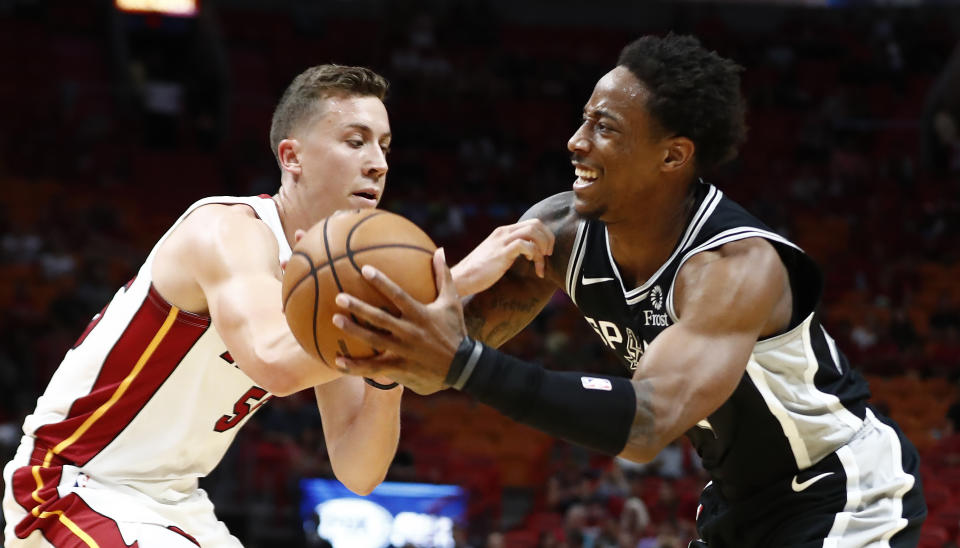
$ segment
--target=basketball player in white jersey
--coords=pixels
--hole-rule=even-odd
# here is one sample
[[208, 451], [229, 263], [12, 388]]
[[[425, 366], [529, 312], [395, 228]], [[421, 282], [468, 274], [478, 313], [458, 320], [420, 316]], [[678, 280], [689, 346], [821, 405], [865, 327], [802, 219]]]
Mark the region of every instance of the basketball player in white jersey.
[[[434, 258], [440, 296], [428, 306], [415, 302], [377, 270], [366, 266], [363, 276], [398, 305], [403, 317], [397, 319], [348, 295], [337, 296], [340, 307], [381, 330], [361, 328], [347, 313], [334, 316], [334, 323], [388, 353], [368, 360], [337, 359], [340, 366], [354, 374], [387, 374], [421, 394], [447, 387], [465, 391], [516, 420], [586, 447], [644, 462], [683, 433], [691, 439], [713, 480], [704, 490], [697, 518], [699, 536], [690, 548], [803, 548], [916, 547], [926, 513], [916, 450], [895, 424], [868, 405], [869, 389], [821, 325], [817, 312], [822, 286], [819, 270], [807, 255], [699, 177], [734, 155], [744, 137], [744, 110], [739, 88], [739, 66], [701, 47], [695, 37], [644, 37], [624, 47], [616, 67], [600, 79], [583, 111], [583, 122], [568, 142], [575, 175], [572, 191], [555, 195], [534, 206], [524, 217], [542, 219], [557, 237], [544, 277], [534, 276], [523, 260], [495, 285], [469, 301], [465, 313], [440, 253]], [[621, 377], [550, 371], [494, 350], [529, 323], [557, 289], [566, 291], [598, 335], [623, 365]]]
[[[280, 190], [275, 196], [206, 198], [192, 205], [158, 242], [137, 274], [94, 319], [67, 354], [24, 426], [24, 437], [14, 459], [4, 469], [5, 545], [10, 548], [47, 546], [234, 547], [241, 544], [215, 516], [212, 504], [197, 483], [219, 463], [239, 428], [269, 399], [313, 387], [335, 476], [351, 490], [366, 495], [383, 480], [397, 448], [402, 388], [389, 379], [346, 376], [309, 356], [294, 340], [281, 311], [281, 269], [304, 230], [339, 209], [376, 208], [384, 191], [391, 131], [383, 100], [388, 83], [366, 68], [323, 65], [307, 70], [292, 81], [274, 112], [270, 141], [282, 173]], [[540, 222], [527, 222], [503, 228], [457, 267], [460, 290], [468, 293], [485, 288], [501, 276], [520, 253], [542, 265], [553, 236]]]

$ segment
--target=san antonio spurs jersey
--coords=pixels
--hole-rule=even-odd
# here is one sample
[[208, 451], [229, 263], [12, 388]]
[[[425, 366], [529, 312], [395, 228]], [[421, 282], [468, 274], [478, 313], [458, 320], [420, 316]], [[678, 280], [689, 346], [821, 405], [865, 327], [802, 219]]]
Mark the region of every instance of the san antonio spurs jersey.
[[823, 286], [818, 268], [799, 248], [771, 230], [712, 185], [699, 183], [696, 190], [695, 212], [670, 257], [643, 285], [627, 288], [610, 251], [605, 224], [598, 221], [581, 221], [567, 270], [566, 290], [597, 334], [624, 366], [623, 375], [632, 375], [649, 344], [664, 330], [677, 321], [673, 300], [674, 285], [678, 269], [695, 254], [744, 238], [761, 237], [775, 246], [789, 274], [793, 295], [794, 315], [786, 332], [757, 342], [740, 383], [731, 397], [716, 411], [687, 432], [717, 486], [728, 500], [738, 500], [770, 483], [794, 475], [845, 445], [861, 429], [867, 414], [868, 389], [865, 380], [853, 370], [820, 323], [815, 309]]

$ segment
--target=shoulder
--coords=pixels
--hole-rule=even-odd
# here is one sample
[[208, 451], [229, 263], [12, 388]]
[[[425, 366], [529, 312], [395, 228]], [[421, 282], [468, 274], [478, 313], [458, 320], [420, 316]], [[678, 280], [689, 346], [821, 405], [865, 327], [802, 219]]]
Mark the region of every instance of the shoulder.
[[573, 191], [568, 191], [553, 195], [537, 203], [525, 212], [520, 220], [538, 219], [546, 225], [553, 233], [555, 237], [554, 253], [548, 259], [548, 273], [556, 284], [562, 288], [570, 256], [581, 218], [576, 212], [573, 206]]
[[712, 249], [695, 254], [682, 266], [677, 278], [695, 276], [710, 272], [725, 274], [734, 274], [755, 267], [759, 270], [763, 270], [777, 266], [783, 267], [778, 254], [772, 244], [762, 237], [751, 237], [727, 243]]
[[571, 230], [575, 233], [580, 219], [573, 207], [573, 191], [568, 191], [553, 195], [537, 203], [527, 210], [521, 218], [523, 220], [534, 218], [539, 219], [557, 234]]
[[[245, 268], [249, 270], [272, 271], [272, 267], [266, 258], [270, 252], [277, 256], [278, 246], [264, 223], [260, 222], [252, 208], [244, 204], [229, 204], [213, 203], [196, 206], [174, 227], [157, 248], [151, 271], [153, 285], [167, 301], [182, 309], [198, 313], [207, 313], [206, 288], [229, 278], [232, 273]], [[244, 267], [244, 261], [249, 261], [248, 266]]]
[[199, 244], [218, 245], [222, 244], [226, 241], [244, 240], [251, 238], [273, 241], [272, 233], [266, 223], [261, 221], [252, 207], [246, 204], [225, 204], [215, 203], [201, 206], [191, 212], [183, 221], [178, 231], [188, 238]]
[[728, 243], [714, 249], [698, 253], [685, 262], [678, 272], [674, 288], [674, 299], [677, 316], [681, 318], [713, 321], [718, 317], [723, 316], [726, 323], [765, 324], [777, 306], [789, 292], [789, 281], [787, 272], [776, 250], [771, 243], [762, 238], [754, 237]]
[[217, 222], [241, 222], [258, 220], [257, 214], [251, 206], [245, 203], [210, 203], [201, 205], [190, 212], [184, 220], [184, 224], [190, 223]]
[[279, 245], [267, 224], [261, 221], [251, 206], [244, 204], [209, 204], [198, 207], [188, 215], [171, 235], [166, 245], [175, 254], [177, 259], [199, 271], [217, 270], [221, 267], [228, 269], [245, 264], [263, 264], [271, 259], [276, 262], [279, 250]]

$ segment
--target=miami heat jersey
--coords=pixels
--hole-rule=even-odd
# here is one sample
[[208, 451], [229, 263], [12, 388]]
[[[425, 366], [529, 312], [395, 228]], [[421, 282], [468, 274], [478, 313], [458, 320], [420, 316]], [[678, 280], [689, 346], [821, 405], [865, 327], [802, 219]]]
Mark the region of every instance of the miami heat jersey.
[[605, 225], [598, 221], [581, 220], [567, 269], [566, 290], [603, 342], [619, 357], [625, 377], [634, 375], [646, 348], [663, 331], [678, 321], [673, 302], [675, 278], [680, 267], [694, 255], [743, 238], [764, 238], [776, 248], [788, 272], [793, 293], [793, 318], [786, 332], [757, 342], [738, 387], [723, 405], [687, 433], [717, 485], [729, 500], [736, 500], [811, 466], [849, 441], [863, 426], [869, 394], [866, 382], [850, 366], [821, 325], [815, 312], [822, 286], [818, 268], [797, 246], [775, 233], [712, 185], [697, 183], [694, 212], [672, 254], [652, 276], [638, 287], [627, 287], [611, 252]]
[[31, 463], [44, 466], [70, 464], [101, 481], [129, 485], [162, 501], [177, 502], [195, 490], [198, 478], [206, 475], [217, 465], [243, 423], [272, 395], [254, 383], [234, 362], [208, 316], [182, 311], [165, 301], [153, 287], [151, 269], [158, 248], [169, 234], [192, 210], [207, 204], [247, 204], [271, 230], [279, 246], [278, 261], [286, 261], [291, 255], [273, 199], [266, 197], [211, 197], [193, 204], [156, 245], [134, 279], [118, 291], [65, 356], [33, 413], [25, 419], [24, 433], [34, 441]]

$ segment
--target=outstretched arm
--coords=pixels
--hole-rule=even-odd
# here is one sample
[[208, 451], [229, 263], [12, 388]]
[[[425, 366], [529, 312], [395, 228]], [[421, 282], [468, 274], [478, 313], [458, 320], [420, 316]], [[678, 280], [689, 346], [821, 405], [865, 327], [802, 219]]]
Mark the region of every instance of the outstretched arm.
[[[521, 223], [537, 220], [553, 234], [552, 254], [545, 258], [542, 271], [538, 264], [527, 261], [516, 261], [512, 266], [492, 287], [473, 296], [466, 301], [464, 308], [465, 321], [471, 337], [494, 347], [499, 347], [518, 333], [536, 317], [557, 289], [563, 287], [570, 254], [579, 219], [572, 208], [572, 193], [565, 192], [550, 197], [536, 204], [522, 216]], [[451, 270], [456, 281], [459, 264]]]
[[[399, 319], [383, 311], [366, 318], [367, 326], [358, 326], [342, 315], [335, 315], [334, 322], [339, 326], [349, 323], [363, 334], [358, 337], [368, 341], [387, 336], [393, 343], [390, 347], [377, 346], [391, 351], [369, 359], [338, 359], [338, 363], [349, 363], [349, 371], [388, 376], [422, 394], [430, 393], [444, 388], [444, 373], [453, 353], [466, 331], [460, 288], [464, 286], [480, 287], [493, 286], [468, 299], [466, 322], [474, 336], [494, 346], [500, 345], [526, 326], [541, 310], [558, 287], [562, 287], [569, 251], [578, 221], [570, 205], [570, 192], [547, 199], [535, 206], [505, 233], [499, 229], [456, 267], [449, 269], [441, 250], [434, 257], [434, 269], [439, 295], [433, 303], [403, 309]], [[396, 302], [415, 303], [410, 296], [378, 272], [375, 286]], [[338, 297], [338, 303], [356, 302], [355, 298], [343, 294]], [[533, 260], [516, 260], [520, 255], [529, 256], [518, 250], [528, 250]], [[374, 276], [372, 268], [363, 268], [364, 277]], [[488, 245], [491, 241], [508, 242], [505, 246]], [[509, 245], [515, 245], [517, 251], [510, 254]]]
[[400, 405], [403, 387], [398, 386], [388, 390], [381, 390], [365, 383], [361, 377], [345, 376], [334, 381], [315, 387], [315, 391], [332, 468], [337, 478], [352, 491], [362, 495], [368, 494], [383, 481], [397, 449], [400, 427]]
[[[258, 220], [247, 206], [208, 205], [192, 213], [165, 242], [154, 264], [154, 279], [166, 287], [165, 296], [172, 295], [177, 301], [193, 300], [195, 308], [207, 307], [213, 323], [238, 365], [255, 383], [276, 395], [283, 396], [314, 386], [333, 469], [339, 478], [350, 490], [366, 494], [381, 482], [396, 450], [399, 430], [399, 405], [403, 389], [399, 387], [384, 391], [365, 384], [362, 378], [348, 377], [308, 355], [299, 345], [288, 328], [281, 306], [281, 271], [276, 240], [265, 224]], [[178, 277], [177, 272], [189, 271], [189, 277]], [[199, 288], [191, 294], [190, 285]]]
[[208, 311], [215, 327], [240, 368], [258, 385], [279, 397], [338, 378], [340, 373], [308, 355], [295, 340], [285, 320], [281, 300], [281, 267], [278, 260], [279, 249], [274, 235], [247, 205], [210, 204], [199, 208], [188, 216], [163, 243], [154, 262], [154, 280], [164, 297], [174, 304], [195, 311]]
[[[466, 329], [449, 300], [451, 280], [440, 259], [434, 264], [447, 277], [439, 282], [442, 301], [447, 302], [446, 322], [433, 322], [431, 336], [445, 343], [434, 347], [433, 355], [415, 365], [420, 369], [431, 369], [431, 375], [443, 376], [446, 384], [471, 394], [514, 419], [548, 433], [594, 449], [640, 461], [650, 460], [667, 444], [722, 405], [736, 389], [758, 337], [783, 329], [789, 320], [789, 286], [786, 271], [771, 244], [754, 238], [728, 244], [715, 251], [701, 253], [689, 260], [680, 271], [675, 288], [675, 300], [679, 321], [659, 335], [646, 351], [632, 380], [580, 373], [550, 371], [506, 355], [464, 336]], [[398, 294], [398, 287], [369, 267], [364, 273], [378, 289], [397, 303], [404, 317], [431, 316], [437, 311]], [[360, 319], [402, 331], [408, 326], [391, 316], [349, 297], [340, 296], [343, 307]], [[340, 314], [337, 320], [345, 331], [393, 352], [398, 341], [390, 335], [370, 333]], [[368, 364], [345, 361], [341, 363], [351, 373], [367, 374]], [[427, 375], [418, 372], [413, 380]], [[396, 378], [402, 382], [402, 370]]]
[[[550, 228], [537, 217], [526, 216], [516, 223], [498, 227], [460, 262], [451, 269], [456, 288], [461, 297], [468, 297], [485, 290], [495, 283], [512, 267], [525, 266], [532, 271], [527, 274], [540, 278], [544, 278], [549, 257], [553, 252], [555, 238]], [[516, 260], [522, 256], [526, 261]]]

